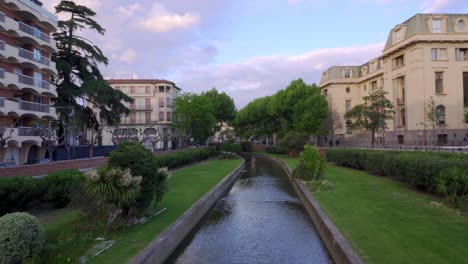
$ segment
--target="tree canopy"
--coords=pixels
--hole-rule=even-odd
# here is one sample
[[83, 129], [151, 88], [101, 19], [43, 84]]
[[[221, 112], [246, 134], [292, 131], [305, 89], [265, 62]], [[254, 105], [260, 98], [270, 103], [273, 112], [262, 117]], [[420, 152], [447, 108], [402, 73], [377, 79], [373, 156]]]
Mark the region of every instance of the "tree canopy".
[[58, 22], [58, 31], [52, 35], [57, 44], [58, 53], [53, 55], [52, 59], [56, 64], [58, 75], [53, 79], [57, 87], [58, 98], [56, 103], [57, 111], [60, 115], [65, 116], [71, 112], [66, 107], [75, 109], [75, 118], [81, 126], [93, 128], [97, 129], [99, 125], [96, 113], [92, 110], [92, 106], [97, 107], [101, 120], [111, 125], [119, 122], [121, 114], [129, 114], [130, 111], [122, 102], [131, 102], [132, 99], [120, 91], [114, 90], [104, 79], [98, 67], [99, 64], [108, 65], [108, 60], [99, 48], [86, 38], [77, 35], [78, 31], [86, 29], [94, 31], [103, 36], [106, 31], [92, 18], [97, 14], [87, 7], [75, 4], [73, 1], [61, 1], [56, 7], [56, 13], [69, 15], [69, 19]]
[[225, 92], [219, 93], [216, 88], [213, 87], [211, 90], [202, 93], [201, 95], [206, 97], [212, 105], [213, 109], [213, 114], [217, 122], [221, 123], [230, 122], [234, 120], [236, 112], [236, 108], [233, 99], [226, 94]]

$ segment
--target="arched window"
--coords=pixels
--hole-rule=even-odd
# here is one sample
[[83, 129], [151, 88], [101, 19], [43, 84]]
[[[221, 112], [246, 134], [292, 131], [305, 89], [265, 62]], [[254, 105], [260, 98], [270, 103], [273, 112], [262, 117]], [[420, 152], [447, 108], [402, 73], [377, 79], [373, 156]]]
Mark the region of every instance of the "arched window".
[[352, 122], [351, 120], [347, 120], [346, 123], [346, 134], [352, 134], [352, 130], [351, 128]]
[[445, 124], [445, 107], [442, 105], [440, 105], [436, 107], [436, 116], [437, 124], [441, 125]]
[[463, 19], [459, 19], [461, 20], [458, 20], [457, 24], [459, 29], [462, 30], [466, 29], [465, 28], [465, 21]]

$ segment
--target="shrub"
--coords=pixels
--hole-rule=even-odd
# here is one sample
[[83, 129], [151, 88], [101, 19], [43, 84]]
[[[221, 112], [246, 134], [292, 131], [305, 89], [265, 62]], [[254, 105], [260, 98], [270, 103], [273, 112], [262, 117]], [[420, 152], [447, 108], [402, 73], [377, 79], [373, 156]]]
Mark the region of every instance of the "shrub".
[[44, 230], [43, 228], [35, 217], [27, 213], [12, 213], [0, 217], [0, 255], [1, 263], [38, 263], [44, 244]]
[[250, 141], [244, 141], [240, 143], [242, 153], [243, 152], [252, 152], [253, 150], [253, 149], [252, 145]]
[[292, 152], [294, 151], [299, 152], [303, 150], [308, 141], [308, 135], [300, 133], [293, 131], [289, 131], [278, 141], [278, 145], [283, 149], [284, 149], [288, 152]]
[[269, 153], [278, 154], [287, 154], [288, 152], [287, 150], [279, 146], [269, 146], [265, 148], [265, 151]]
[[233, 159], [237, 159], [238, 158], [235, 154], [229, 153], [224, 153], [220, 155], [217, 158], [221, 160]]
[[70, 195], [72, 191], [78, 188], [84, 184], [85, 177], [77, 170], [65, 170], [52, 173], [40, 180], [41, 188], [44, 188], [44, 195], [42, 198], [43, 201], [52, 203], [56, 208], [62, 208], [66, 206], [70, 203], [71, 199]]
[[238, 144], [225, 142], [220, 145], [220, 151], [227, 152], [236, 153], [240, 153], [241, 151], [241, 145]]
[[210, 148], [203, 148], [199, 149], [192, 149], [188, 150], [178, 151], [174, 153], [162, 156], [155, 156], [155, 160], [159, 167], [164, 167], [173, 168], [199, 161], [212, 157], [218, 154], [216, 151]]
[[467, 193], [468, 189], [468, 175], [467, 171], [462, 169], [458, 167], [450, 167], [442, 170], [437, 176], [435, 180], [436, 187], [436, 191], [441, 194], [445, 196], [446, 200], [454, 206], [458, 206], [458, 201]]
[[109, 156], [108, 165], [111, 167], [118, 167], [130, 170], [132, 175], [137, 175], [142, 176], [141, 189], [141, 194], [134, 205], [138, 208], [144, 210], [150, 206], [152, 201], [156, 198], [157, 201], [161, 197], [155, 197], [161, 195], [161, 190], [166, 190], [166, 175], [159, 171], [158, 163], [150, 150], [146, 149], [140, 142], [124, 142], [119, 145], [118, 149], [113, 151]]
[[29, 177], [15, 177], [11, 178], [6, 178], [0, 179], [0, 215], [19, 210], [23, 210], [26, 209], [28, 203], [33, 200], [36, 195], [37, 197], [38, 190], [37, 181]]
[[325, 162], [324, 158], [320, 154], [318, 148], [309, 145], [305, 145], [304, 150], [300, 154], [300, 162], [297, 168], [293, 170], [293, 175], [298, 178], [305, 180], [316, 180], [316, 181], [321, 179], [325, 170]]

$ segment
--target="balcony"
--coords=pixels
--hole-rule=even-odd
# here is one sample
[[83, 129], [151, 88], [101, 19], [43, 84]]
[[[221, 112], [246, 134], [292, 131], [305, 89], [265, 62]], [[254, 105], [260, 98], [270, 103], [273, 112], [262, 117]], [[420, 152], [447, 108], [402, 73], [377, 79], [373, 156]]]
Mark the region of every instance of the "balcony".
[[0, 107], [5, 107], [5, 98], [1, 97], [0, 98]]
[[31, 68], [35, 70], [44, 70], [49, 74], [54, 75], [58, 73], [55, 67], [55, 63], [50, 61], [50, 59], [41, 55], [40, 53], [35, 53], [25, 49], [10, 45], [9, 45], [2, 41], [0, 41], [0, 50], [5, 51], [4, 53], [0, 54], [0, 58], [6, 59], [15, 63], [21, 63], [26, 68]]
[[31, 92], [35, 94], [42, 94], [47, 96], [56, 97], [57, 95], [55, 85], [48, 82], [44, 80], [38, 79], [28, 76], [21, 74], [17, 74], [9, 72], [2, 71], [2, 74], [4, 74], [4, 78], [0, 78], [0, 83], [4, 85], [14, 89], [23, 90]]
[[5, 71], [2, 69], [0, 69], [0, 79], [5, 79]]
[[18, 135], [21, 136], [40, 136], [40, 132], [37, 128], [33, 127], [17, 127], [18, 131]]
[[0, 13], [0, 22], [5, 22], [6, 21], [5, 18], [5, 14], [1, 12]]
[[22, 84], [31, 85], [29, 86], [39, 87], [43, 89], [50, 90], [50, 83], [46, 81], [40, 79], [36, 79], [32, 77], [18, 74], [18, 82]]
[[131, 112], [132, 111], [152, 111], [153, 109], [154, 108], [150, 105], [130, 105]]
[[50, 66], [50, 60], [47, 58], [38, 54], [34, 54], [33, 52], [20, 48], [18, 48], [18, 53], [20, 57], [33, 61], [37, 62], [46, 66]]
[[30, 35], [40, 39], [49, 44], [50, 44], [51, 40], [49, 35], [45, 34], [39, 30], [26, 24], [22, 22], [18, 22], [19, 24], [19, 30]]
[[50, 113], [50, 105], [43, 104], [26, 101], [21, 101], [20, 99], [19, 104], [19, 109], [29, 111], [45, 113]]
[[404, 106], [405, 102], [405, 98], [401, 97], [402, 98], [397, 98], [397, 105], [402, 106]]

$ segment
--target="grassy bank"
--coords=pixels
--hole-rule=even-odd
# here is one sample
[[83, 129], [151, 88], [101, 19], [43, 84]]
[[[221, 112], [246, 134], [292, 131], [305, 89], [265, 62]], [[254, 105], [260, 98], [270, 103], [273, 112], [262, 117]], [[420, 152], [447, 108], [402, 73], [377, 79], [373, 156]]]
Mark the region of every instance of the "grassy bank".
[[[443, 200], [436, 196], [420, 193], [410, 188], [405, 184], [357, 170], [329, 165], [328, 164], [325, 178], [333, 183], [335, 187], [333, 191], [327, 192], [315, 192], [313, 195], [350, 243], [366, 263], [468, 263], [468, 253], [465, 249], [468, 244], [468, 215], [440, 205]], [[279, 155], [272, 155], [280, 158], [293, 167], [297, 165], [299, 161]]]
[[[241, 163], [241, 159], [229, 160], [220, 160], [214, 159], [174, 171], [168, 179], [168, 186], [169, 190], [164, 197], [158, 208], [168, 208], [165, 212], [153, 218], [144, 224], [122, 229], [111, 234], [112, 239], [121, 239], [109, 250], [90, 261], [92, 263], [127, 263], [134, 256], [144, 248], [159, 234], [170, 225], [199, 199]], [[73, 223], [78, 224], [86, 224], [82, 218], [75, 212], [67, 212], [58, 216], [54, 219], [45, 223], [46, 233], [49, 242], [55, 241], [60, 237], [69, 232]], [[68, 261], [74, 262], [93, 245], [89, 242], [84, 245], [75, 242], [65, 247], [61, 246], [57, 251], [61, 254], [55, 254], [46, 259], [46, 263], [62, 263]]]

